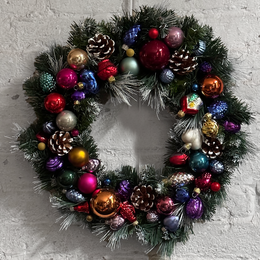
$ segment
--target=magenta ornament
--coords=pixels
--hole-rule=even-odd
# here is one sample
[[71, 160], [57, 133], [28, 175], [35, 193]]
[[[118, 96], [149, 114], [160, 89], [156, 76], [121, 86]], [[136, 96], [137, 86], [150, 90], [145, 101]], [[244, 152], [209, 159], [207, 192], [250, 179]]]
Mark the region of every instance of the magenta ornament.
[[153, 71], [162, 70], [168, 63], [170, 56], [170, 52], [168, 48], [162, 41], [156, 40], [152, 40], [144, 45], [141, 49], [139, 53], [139, 58], [143, 66], [148, 69]]
[[232, 133], [236, 133], [240, 131], [241, 127], [241, 125], [240, 124], [236, 124], [232, 122], [228, 121], [225, 121], [223, 124], [224, 127], [226, 131]]
[[78, 188], [82, 193], [86, 194], [90, 194], [96, 190], [97, 186], [97, 180], [96, 176], [90, 173], [85, 173], [79, 178], [78, 183]]
[[63, 68], [65, 69], [60, 70], [57, 75], [56, 77], [56, 81], [59, 87], [63, 88], [64, 89], [70, 89], [74, 87], [77, 83], [78, 79], [76, 72], [74, 70], [67, 68]]
[[48, 159], [46, 163], [46, 168], [47, 170], [52, 172], [62, 169], [63, 165], [63, 158], [59, 156], [54, 156], [56, 157], [50, 158]]
[[166, 196], [165, 197], [159, 198], [157, 201], [156, 205], [157, 211], [159, 214], [168, 215], [169, 215], [174, 211], [175, 207], [173, 200], [170, 197]]
[[194, 198], [191, 198], [188, 202], [186, 206], [186, 213], [189, 218], [193, 219], [197, 219], [201, 218], [201, 217], [203, 213], [203, 204], [200, 198], [198, 197]]
[[210, 188], [211, 184], [211, 177], [212, 177], [211, 173], [207, 172], [206, 172], [202, 174], [195, 179], [195, 185], [198, 189], [199, 187], [201, 191], [206, 191]]
[[179, 47], [180, 47], [184, 40], [184, 34], [182, 30], [180, 28], [176, 27], [171, 27], [167, 35], [164, 40], [168, 47], [171, 48], [175, 49]]

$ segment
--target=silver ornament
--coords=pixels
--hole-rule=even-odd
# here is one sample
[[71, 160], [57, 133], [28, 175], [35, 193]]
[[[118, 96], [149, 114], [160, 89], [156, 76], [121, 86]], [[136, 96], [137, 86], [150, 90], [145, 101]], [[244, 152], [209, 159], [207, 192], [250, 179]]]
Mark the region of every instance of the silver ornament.
[[174, 78], [175, 77], [173, 72], [169, 69], [165, 68], [167, 69], [165, 69], [161, 72], [159, 77], [160, 77], [161, 82], [166, 83], [164, 84], [168, 84], [172, 82]]
[[198, 44], [195, 46], [194, 50], [193, 50], [195, 55], [197, 56], [201, 55], [205, 52], [206, 48], [206, 43], [203, 41], [199, 40]]
[[74, 189], [71, 189], [67, 191], [66, 194], [67, 199], [75, 203], [77, 203], [84, 202], [85, 200], [84, 196], [80, 193]]
[[139, 70], [139, 65], [136, 59], [132, 57], [127, 57], [123, 59], [120, 64], [120, 68], [121, 72], [126, 74], [128, 73], [136, 76], [137, 74], [138, 76]]
[[152, 210], [148, 212], [146, 216], [147, 222], [152, 223], [158, 222], [159, 218], [159, 215], [157, 211], [153, 210]]
[[60, 130], [65, 131], [70, 131], [75, 128], [75, 127], [77, 123], [77, 119], [76, 115], [72, 112], [68, 110], [63, 110], [61, 113], [60, 112], [56, 118], [56, 124]]
[[223, 163], [219, 161], [214, 159], [215, 160], [211, 160], [209, 166], [210, 172], [214, 174], [219, 174], [223, 173], [224, 169], [224, 167]]
[[122, 216], [118, 215], [116, 215], [116, 216], [110, 219], [105, 221], [106, 224], [111, 226], [109, 227], [113, 230], [118, 230], [122, 227], [125, 222], [125, 220]]

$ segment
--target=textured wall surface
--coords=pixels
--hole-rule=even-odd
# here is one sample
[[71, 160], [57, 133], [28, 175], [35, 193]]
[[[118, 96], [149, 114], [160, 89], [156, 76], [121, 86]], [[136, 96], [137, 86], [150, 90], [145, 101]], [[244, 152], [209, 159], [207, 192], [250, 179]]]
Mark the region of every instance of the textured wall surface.
[[[0, 259], [20, 260], [25, 259], [49, 260], [82, 259], [90, 260], [157, 259], [143, 254], [144, 248], [134, 239], [123, 242], [121, 250], [111, 253], [104, 243], [99, 243], [99, 238], [91, 235], [89, 231], [77, 226], [70, 227], [68, 231], [59, 232], [59, 224], [54, 222], [59, 215], [48, 202], [48, 194], [36, 195], [33, 190], [34, 172], [21, 153], [10, 154], [9, 140], [4, 136], [10, 136], [14, 121], [24, 128], [33, 120], [34, 114], [25, 100], [21, 83], [34, 72], [33, 59], [41, 52], [46, 50], [54, 43], [66, 43], [70, 24], [74, 21], [78, 22], [88, 15], [98, 19], [108, 19], [112, 15], [121, 13], [144, 4], [150, 5], [157, 4], [158, 1], [81, 0], [76, 1], [68, 0], [1, 0], [0, 5], [0, 105], [1, 109], [0, 148], [1, 159], [0, 170]], [[217, 212], [212, 222], [195, 226], [195, 233], [185, 245], [178, 245], [171, 259], [188, 260], [205, 260], [260, 259], [260, 174], [260, 153], [258, 149], [256, 156], [249, 159], [235, 172], [227, 201]], [[259, 144], [260, 116], [259, 91], [260, 73], [260, 31], [259, 27], [260, 13], [260, 2], [256, 0], [220, 0], [216, 1], [202, 0], [180, 0], [178, 1], [169, 1], [169, 8], [175, 9], [179, 15], [193, 15], [202, 22], [212, 26], [216, 36], [220, 36], [229, 49], [229, 55], [235, 65], [234, 81], [236, 86], [235, 92], [237, 96], [244, 99], [256, 112], [256, 120], [252, 125], [246, 128], [255, 144]], [[118, 107], [106, 105], [94, 127], [94, 136], [100, 148], [100, 153], [108, 168], [114, 168], [127, 163], [137, 167], [151, 162], [159, 167], [165, 151], [164, 144], [172, 120], [167, 112], [163, 113], [158, 121], [153, 111], [137, 102], [131, 109], [124, 106]]]

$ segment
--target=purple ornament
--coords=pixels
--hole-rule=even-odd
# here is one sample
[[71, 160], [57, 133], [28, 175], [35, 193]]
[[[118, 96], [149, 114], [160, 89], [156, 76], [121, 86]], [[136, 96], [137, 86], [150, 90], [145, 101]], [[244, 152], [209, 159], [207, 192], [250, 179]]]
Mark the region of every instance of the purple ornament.
[[46, 163], [46, 169], [49, 171], [53, 172], [58, 170], [62, 168], [63, 166], [63, 158], [59, 156], [54, 156], [56, 157], [50, 158], [48, 159]]
[[166, 196], [165, 197], [159, 198], [156, 203], [156, 207], [157, 211], [159, 214], [168, 215], [173, 214], [171, 213], [175, 210], [175, 206], [173, 201], [170, 197]]
[[240, 131], [241, 127], [241, 125], [240, 124], [236, 124], [232, 122], [228, 121], [225, 121], [223, 125], [225, 129], [227, 132], [236, 133]]
[[203, 62], [202, 62], [200, 66], [200, 70], [205, 73], [210, 73], [212, 69], [212, 68], [211, 64], [205, 61]]
[[117, 192], [120, 197], [124, 200], [128, 200], [130, 198], [130, 194], [131, 195], [133, 190], [129, 181], [128, 180], [124, 180], [120, 182], [119, 187]]
[[128, 30], [125, 34], [124, 38], [123, 39], [124, 44], [128, 46], [129, 47], [133, 45], [136, 41], [138, 36], [138, 34], [141, 30], [140, 25], [134, 25], [133, 27]]
[[197, 219], [201, 218], [201, 217], [203, 213], [203, 205], [201, 199], [198, 197], [194, 198], [191, 198], [188, 202], [186, 206], [186, 213], [189, 218], [193, 219]]
[[125, 220], [122, 216], [118, 215], [116, 215], [116, 216], [110, 219], [105, 221], [106, 224], [109, 225], [110, 225], [111, 230], [118, 230], [122, 227], [125, 222]]
[[224, 101], [219, 100], [215, 100], [208, 108], [208, 112], [212, 114], [213, 119], [222, 119], [225, 115], [228, 109], [228, 106], [226, 102]]
[[85, 201], [85, 199], [83, 195], [74, 189], [71, 189], [67, 191], [66, 194], [67, 199], [75, 203], [80, 203]]
[[99, 92], [99, 88], [93, 72], [89, 70], [85, 69], [81, 71], [79, 77], [84, 86], [83, 92], [87, 95], [92, 94], [97, 94]]
[[82, 170], [89, 172], [87, 173], [92, 173], [98, 170], [98, 169], [100, 165], [100, 160], [96, 159], [89, 159], [89, 161], [86, 165], [82, 167]]
[[169, 30], [167, 35], [164, 39], [164, 40], [168, 47], [176, 49], [176, 48], [180, 47], [183, 42], [184, 38], [184, 34], [182, 30], [180, 28], [176, 27], [171, 27]]
[[71, 98], [75, 101], [85, 99], [85, 93], [82, 91], [76, 90], [71, 96]]
[[177, 216], [170, 216], [166, 217], [163, 221], [163, 223], [166, 229], [171, 232], [176, 232], [179, 226], [179, 217]]

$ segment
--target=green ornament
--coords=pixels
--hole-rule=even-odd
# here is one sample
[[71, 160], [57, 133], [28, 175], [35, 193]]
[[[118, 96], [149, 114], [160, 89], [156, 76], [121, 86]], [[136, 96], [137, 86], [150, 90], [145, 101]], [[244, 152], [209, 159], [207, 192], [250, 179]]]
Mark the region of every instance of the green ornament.
[[64, 188], [69, 188], [77, 183], [78, 178], [76, 173], [73, 171], [66, 169], [68, 170], [65, 170], [57, 177], [57, 181], [60, 186]]
[[43, 92], [48, 93], [53, 91], [56, 87], [56, 82], [54, 77], [50, 74], [46, 72], [43, 72], [40, 76], [40, 85], [43, 91]]
[[138, 76], [139, 71], [139, 67], [138, 63], [136, 59], [132, 57], [127, 57], [123, 59], [120, 64], [120, 69], [122, 73], [127, 74], [128, 74], [128, 73], [136, 76], [137, 74]]

